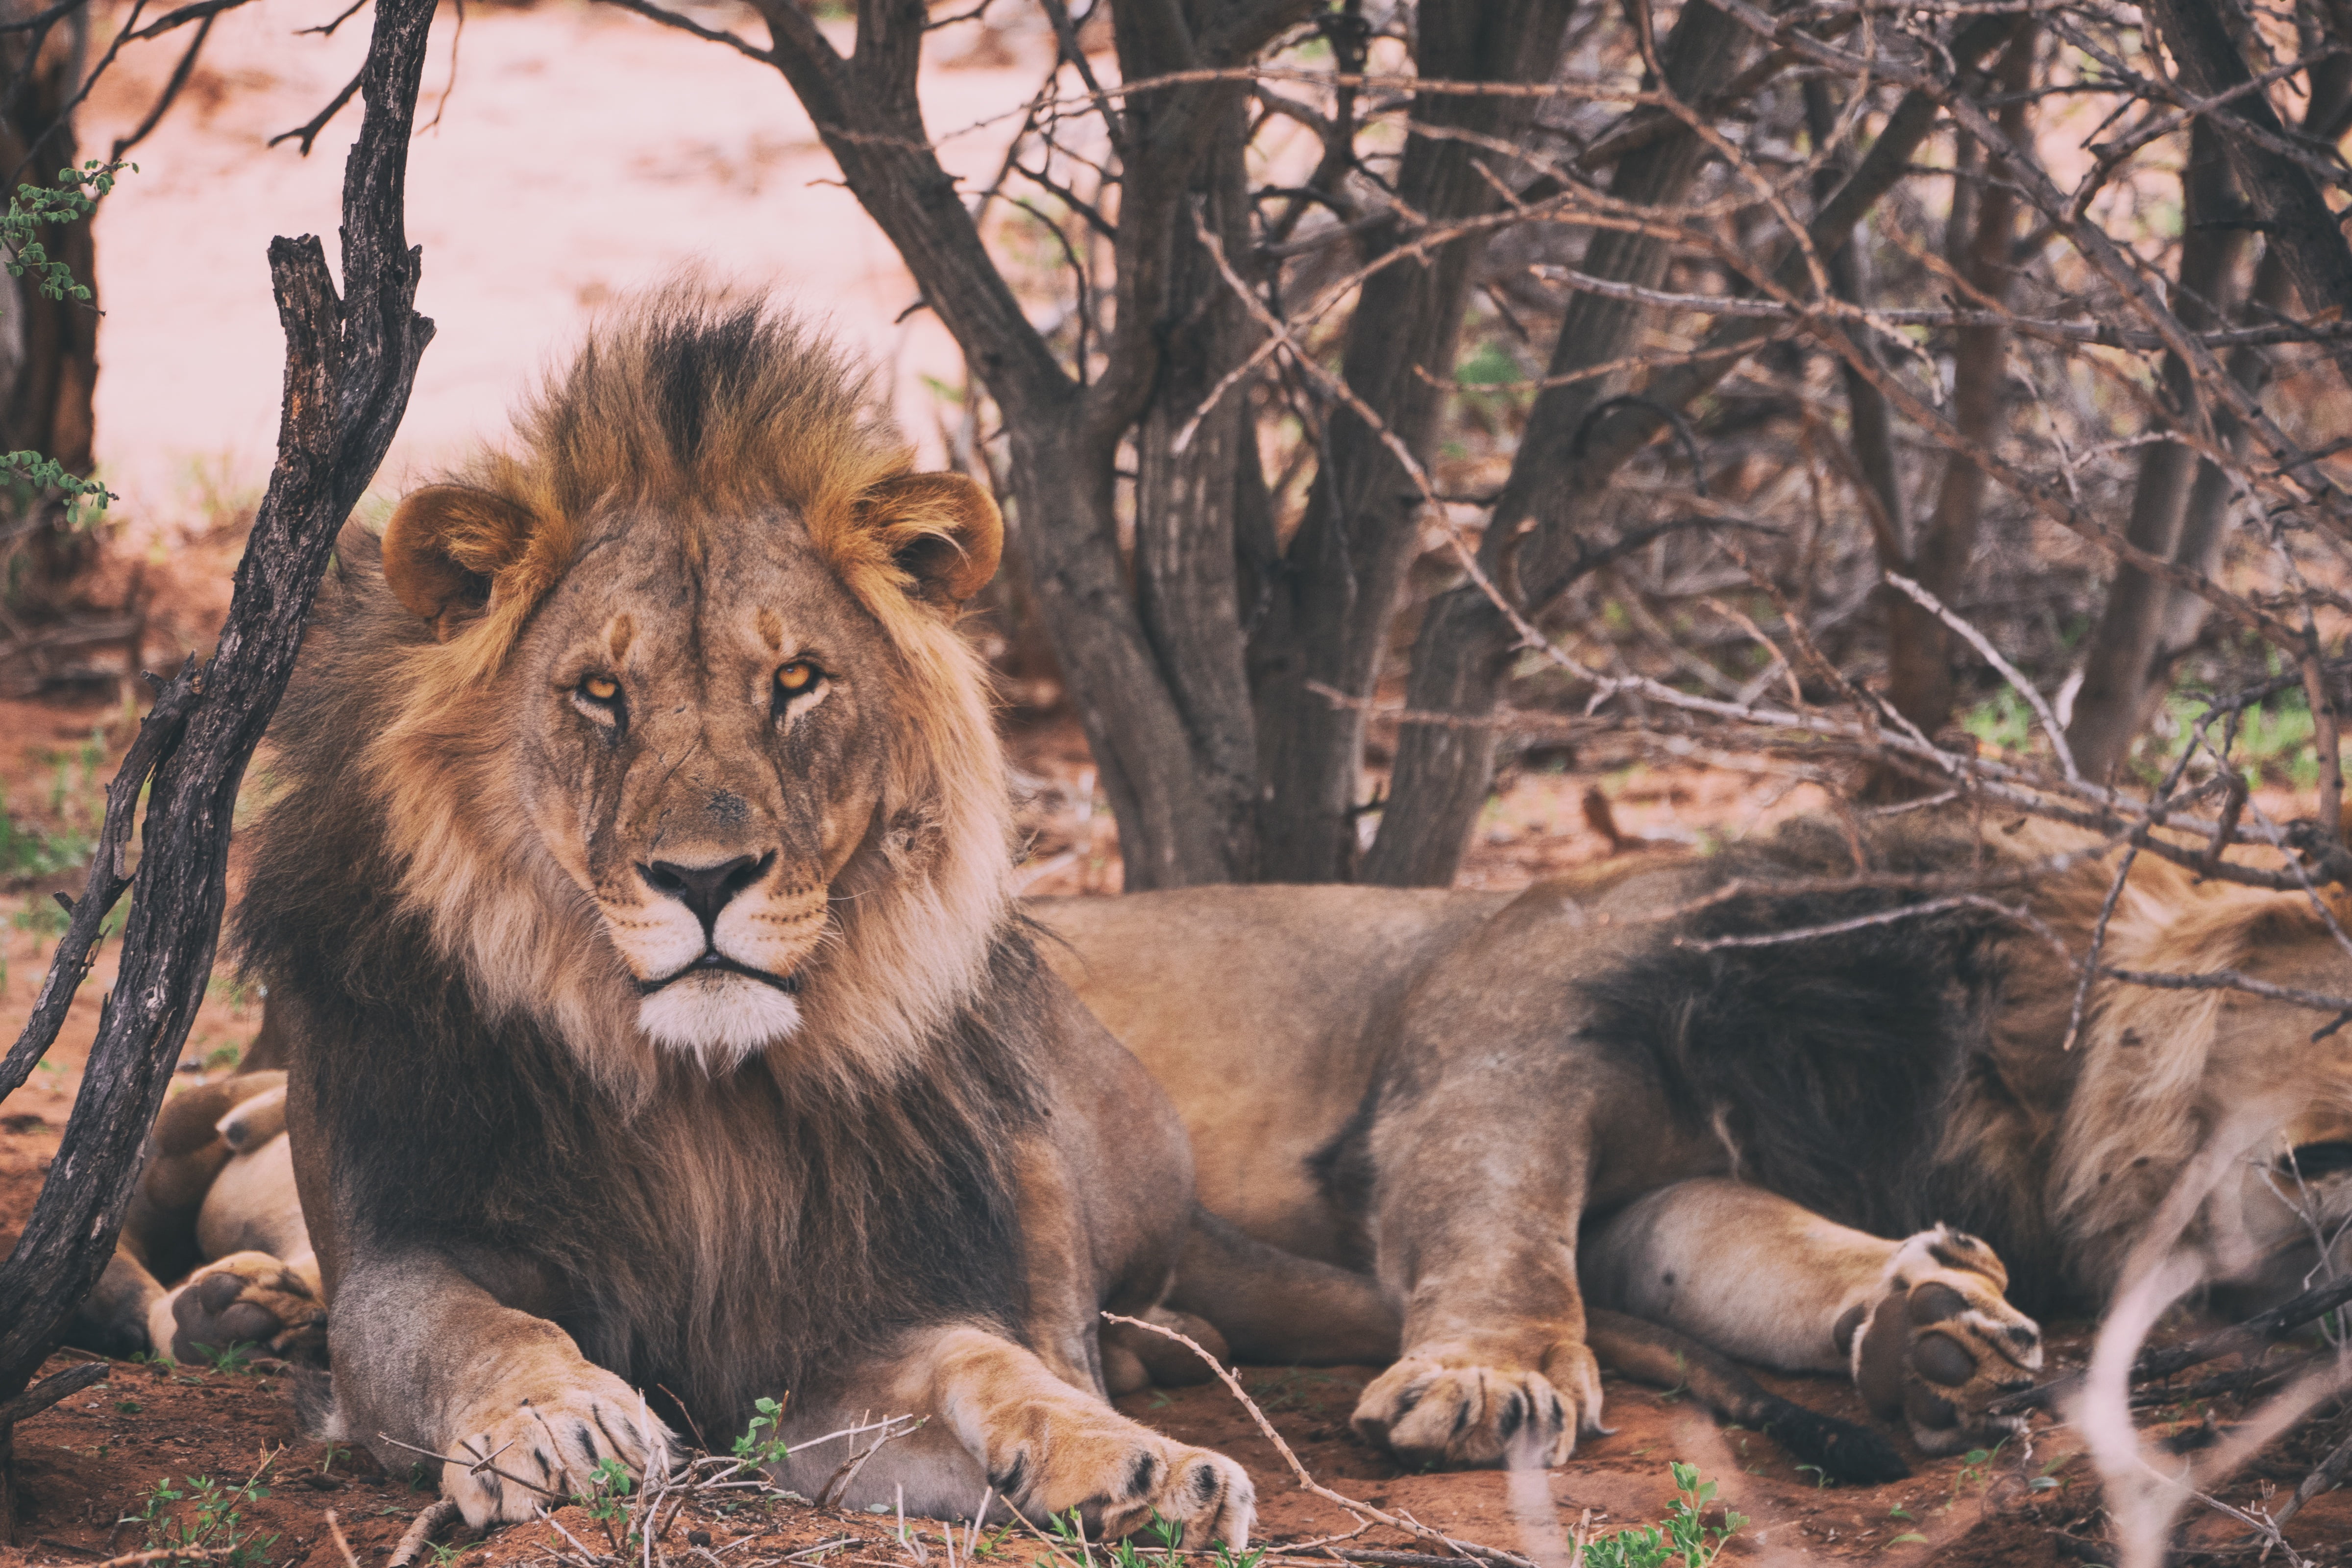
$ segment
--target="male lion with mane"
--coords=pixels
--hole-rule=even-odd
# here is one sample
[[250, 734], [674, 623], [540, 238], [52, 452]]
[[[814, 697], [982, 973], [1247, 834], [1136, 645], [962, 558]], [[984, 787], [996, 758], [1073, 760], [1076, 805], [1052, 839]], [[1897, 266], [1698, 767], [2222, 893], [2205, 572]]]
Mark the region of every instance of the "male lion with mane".
[[[1196, 1542], [1247, 1541], [1254, 1489], [1232, 1460], [1153, 1434], [1106, 1404], [1097, 1312], [1151, 1310], [1166, 1291], [1194, 1207], [1183, 1131], [1151, 1081], [1041, 963], [1007, 897], [1008, 793], [979, 666], [952, 621], [997, 565], [1002, 524], [988, 495], [961, 476], [920, 475], [828, 346], [778, 314], [661, 297], [599, 330], [521, 419], [514, 449], [405, 498], [378, 542], [348, 528], [274, 733], [277, 795], [253, 828], [236, 941], [287, 1050], [290, 1164], [329, 1301], [334, 1425], [396, 1465], [438, 1455], [441, 1488], [472, 1522], [521, 1519], [616, 1458], [637, 1472], [665, 1464], [676, 1442], [663, 1415], [714, 1435], [740, 1431], [760, 1396], [788, 1398], [779, 1436], [793, 1442], [887, 1415], [924, 1423], [867, 1458], [845, 1500], [957, 1516], [995, 1495], [1032, 1518], [1081, 1506], [1112, 1534], [1161, 1516]], [[302, 1283], [277, 1259], [247, 1252], [200, 1275], [180, 1314], [269, 1326]], [[775, 1479], [814, 1495], [844, 1456], [821, 1445], [782, 1461]]]
[[[1063, 942], [1047, 957], [1170, 1092], [1193, 1139], [1203, 1204], [1263, 1242], [1372, 1274], [1402, 1319], [1402, 1355], [1362, 1394], [1354, 1424], [1411, 1462], [1562, 1462], [1601, 1416], [1595, 1353], [1638, 1374], [1689, 1382], [1719, 1410], [1780, 1429], [1792, 1416], [1644, 1337], [1644, 1321], [1681, 1331], [1724, 1354], [1790, 1371], [1842, 1373], [1929, 1454], [1989, 1443], [2012, 1426], [1987, 1409], [2041, 1366], [2036, 1311], [2103, 1307], [2135, 1243], [2200, 1155], [2221, 1161], [2187, 1232], [2223, 1306], [2250, 1309], [2296, 1292], [2352, 1250], [2352, 1047], [2317, 1015], [2239, 992], [2099, 984], [2074, 1045], [2065, 1049], [2076, 973], [2036, 932], [1990, 906], [2018, 903], [2084, 952], [2121, 851], [2079, 834], [1929, 814], [1883, 820], [1858, 835], [1818, 819], [1705, 858], [1616, 862], [1513, 894], [1342, 887], [1204, 888], [1034, 906]], [[2102, 963], [2128, 971], [2237, 972], [2323, 994], [2352, 994], [2348, 943], [2312, 896], [2207, 884], [2144, 852], [2106, 933]], [[1843, 1474], [1885, 1479], [1901, 1462], [1843, 1441]]]

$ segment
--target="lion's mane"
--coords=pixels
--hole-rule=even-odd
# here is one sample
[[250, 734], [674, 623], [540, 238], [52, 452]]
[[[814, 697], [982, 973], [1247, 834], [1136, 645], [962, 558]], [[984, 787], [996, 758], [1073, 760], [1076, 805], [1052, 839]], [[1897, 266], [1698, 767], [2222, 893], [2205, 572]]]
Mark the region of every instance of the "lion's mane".
[[[1658, 1081], [1681, 1124], [1726, 1145], [1738, 1174], [1841, 1222], [1882, 1235], [1903, 1235], [1945, 1221], [1985, 1237], [2007, 1260], [2020, 1305], [2032, 1311], [2099, 1305], [2121, 1275], [2127, 1253], [2191, 1161], [2229, 1135], [2210, 1099], [2241, 1072], [2219, 1058], [2243, 1047], [2219, 1026], [2229, 993], [2150, 989], [2104, 982], [2093, 988], [2078, 1039], [2067, 1041], [2078, 976], [2039, 933], [2000, 909], [2023, 907], [2078, 953], [2084, 950], [2116, 873], [2117, 847], [2036, 827], [1895, 822], [1857, 838], [1824, 821], [1806, 821], [1712, 858], [1689, 900], [1698, 906], [1637, 957], [1589, 984], [1593, 1037]], [[2126, 969], [2192, 973], [2240, 966], [2257, 945], [2325, 935], [2318, 911], [2302, 897], [2195, 883], [2175, 865], [2142, 854], [2105, 934], [2101, 962]], [[1744, 945], [1759, 936], [1836, 927], [1811, 940]]]
[[[1034, 1061], [1045, 1020], [1042, 970], [1003, 891], [1008, 837], [1002, 763], [975, 658], [940, 613], [912, 601], [894, 560], [908, 521], [887, 533], [859, 516], [858, 493], [908, 467], [908, 449], [866, 406], [843, 361], [807, 330], [756, 306], [721, 309], [672, 297], [604, 326], [520, 419], [516, 442], [463, 476], [539, 520], [526, 549], [478, 563], [490, 592], [485, 613], [445, 643], [392, 596], [373, 536], [347, 529], [273, 738], [271, 803], [247, 834], [250, 868], [235, 932], [238, 954], [292, 1026], [299, 1085], [322, 1127], [359, 1131], [341, 1179], [365, 1191], [351, 1210], [380, 1246], [414, 1238], [535, 1269], [547, 1300], [587, 1302], [571, 1329], [585, 1353], [648, 1389], [661, 1384], [713, 1432], [739, 1427], [753, 1396], [818, 1389], [851, 1352], [918, 1321], [1019, 1321], [1012, 1144], [1043, 1112]], [[571, 566], [583, 518], [631, 506], [711, 553], [759, 546], [758, 518], [790, 506], [899, 657], [890, 765], [876, 826], [835, 880], [832, 937], [804, 978], [805, 1026], [728, 1078], [657, 1050], [636, 1030], [634, 1001], [589, 901], [540, 847], [493, 715], [520, 675], [509, 662], [534, 607]]]

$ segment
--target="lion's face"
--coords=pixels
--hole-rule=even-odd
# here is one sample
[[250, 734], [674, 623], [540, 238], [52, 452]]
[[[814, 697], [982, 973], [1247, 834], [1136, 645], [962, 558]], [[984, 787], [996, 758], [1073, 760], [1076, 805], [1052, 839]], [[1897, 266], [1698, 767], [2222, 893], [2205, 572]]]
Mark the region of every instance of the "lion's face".
[[[1003, 775], [979, 665], [953, 627], [957, 610], [994, 571], [1002, 524], [988, 493], [960, 475], [908, 473], [904, 452], [876, 438], [781, 326], [745, 340], [736, 369], [663, 378], [630, 363], [644, 342], [588, 355], [536, 432], [534, 465], [488, 465], [486, 484], [429, 486], [403, 500], [382, 540], [383, 585], [413, 622], [392, 678], [404, 689], [399, 715], [371, 745], [407, 904], [429, 916], [436, 940], [492, 1012], [531, 1015], [618, 1089], [642, 1092], [664, 1052], [722, 1070], [790, 1037], [792, 1063], [872, 1081], [904, 1066], [975, 984], [1003, 909], [1006, 844]], [[646, 379], [687, 400], [646, 414], [633, 400]]]
[[[2253, 1310], [2300, 1292], [2333, 1268], [2352, 1265], [2352, 1034], [2328, 1029], [2329, 1015], [2233, 990], [2182, 991], [2122, 986], [2113, 992], [2089, 1037], [2090, 1058], [2072, 1110], [2060, 1198], [2120, 1271], [2126, 1249], [2162, 1211], [2178, 1181], [2204, 1190], [2187, 1235], [2204, 1257], [2207, 1277], [2226, 1306]], [[2240, 973], [2258, 981], [2326, 995], [2352, 995], [2352, 959], [2301, 894], [2216, 892], [2180, 910], [2154, 911], [2141, 930], [2118, 930], [2114, 946], [2119, 967], [2187, 973]]]
[[588, 532], [574, 565], [547, 598], [514, 654], [506, 687], [519, 695], [516, 776], [529, 819], [549, 855], [591, 900], [637, 994], [640, 1024], [656, 1042], [712, 1058], [730, 1059], [787, 1036], [798, 1024], [803, 970], [827, 931], [829, 892], [845, 861], [873, 830], [888, 761], [886, 733], [906, 671], [881, 629], [854, 601], [798, 525], [787, 518], [758, 525], [759, 550], [707, 551], [694, 529], [633, 526], [627, 519]]
[[[2352, 1262], [2352, 1044], [2340, 1030], [2314, 1039], [2329, 1017], [2257, 997], [2234, 995], [2219, 1007], [2208, 1089], [2214, 1125], [2224, 1141], [2232, 1135], [2231, 1111], [2251, 1140], [2204, 1207], [2219, 1286], [2231, 1302], [2252, 1311], [2297, 1293]], [[2250, 954], [2238, 967], [2272, 981], [2329, 994], [2352, 994], [2352, 963], [2326, 933], [2305, 929], [2263, 955]]]

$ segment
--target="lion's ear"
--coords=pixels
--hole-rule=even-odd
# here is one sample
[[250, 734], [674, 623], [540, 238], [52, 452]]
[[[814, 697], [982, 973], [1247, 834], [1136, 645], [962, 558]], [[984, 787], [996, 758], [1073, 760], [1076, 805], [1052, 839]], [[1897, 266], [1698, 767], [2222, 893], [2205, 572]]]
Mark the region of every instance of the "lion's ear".
[[412, 492], [397, 507], [382, 539], [385, 582], [403, 605], [432, 626], [437, 639], [446, 641], [487, 605], [496, 573], [522, 556], [533, 529], [531, 514], [501, 497], [463, 485], [435, 485]]
[[902, 476], [877, 483], [858, 499], [859, 521], [879, 537], [900, 569], [912, 577], [917, 595], [941, 607], [958, 606], [977, 594], [995, 574], [1003, 550], [1003, 520], [989, 492], [966, 476], [944, 472]]

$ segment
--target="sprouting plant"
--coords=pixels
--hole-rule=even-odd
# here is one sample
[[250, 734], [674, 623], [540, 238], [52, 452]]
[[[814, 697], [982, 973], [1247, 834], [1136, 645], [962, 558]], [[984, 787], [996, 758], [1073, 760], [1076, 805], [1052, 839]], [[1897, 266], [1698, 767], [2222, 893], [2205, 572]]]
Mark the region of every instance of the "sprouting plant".
[[1705, 1568], [1720, 1553], [1725, 1543], [1747, 1522], [1746, 1516], [1727, 1510], [1721, 1527], [1707, 1525], [1702, 1513], [1717, 1493], [1716, 1482], [1703, 1480], [1695, 1466], [1670, 1461], [1670, 1470], [1678, 1493], [1659, 1526], [1633, 1526], [1586, 1542], [1581, 1558], [1587, 1568], [1660, 1568], [1678, 1559], [1685, 1568]]
[[319, 1474], [329, 1475], [336, 1463], [348, 1458], [350, 1450], [346, 1445], [332, 1441], [325, 1443], [325, 1453], [319, 1468]]
[[1162, 1548], [1171, 1551], [1181, 1550], [1184, 1532], [1182, 1521], [1164, 1520], [1155, 1510], [1151, 1513], [1147, 1529]]
[[446, 1542], [434, 1542], [428, 1548], [432, 1568], [452, 1568], [462, 1556], [466, 1549], [463, 1545]]
[[792, 1451], [779, 1436], [782, 1407], [780, 1401], [764, 1396], [755, 1400], [755, 1413], [743, 1434], [734, 1441], [733, 1456], [747, 1467], [762, 1468], [781, 1463]]
[[207, 1363], [211, 1371], [226, 1373], [239, 1373], [251, 1372], [250, 1360], [254, 1346], [248, 1343], [240, 1342], [220, 1347], [196, 1346], [198, 1353]]
[[1215, 1568], [1257, 1568], [1266, 1553], [1263, 1548], [1250, 1550], [1236, 1555], [1225, 1542], [1218, 1542], [1213, 1548], [1211, 1558]]
[[589, 1476], [587, 1491], [573, 1498], [602, 1528], [617, 1552], [623, 1552], [625, 1540], [631, 1548], [637, 1542], [637, 1523], [630, 1500], [636, 1485], [625, 1462], [610, 1455], [600, 1460]]
[[[268, 1461], [236, 1487], [226, 1487], [207, 1477], [185, 1478], [175, 1487], [168, 1478], [159, 1479], [142, 1499], [138, 1511], [122, 1516], [122, 1521], [144, 1526], [149, 1550], [165, 1553], [158, 1561], [167, 1565], [199, 1561], [237, 1568], [259, 1568], [278, 1537], [247, 1528], [244, 1510], [269, 1497], [268, 1489], [260, 1484]], [[174, 1507], [184, 1502], [193, 1505], [184, 1510]]]
[[2005, 1439], [1991, 1449], [1977, 1448], [1968, 1451], [1962, 1458], [1962, 1464], [1955, 1478], [1955, 1489], [1964, 1487], [1980, 1487], [1985, 1480], [1990, 1462], [2005, 1444]]

